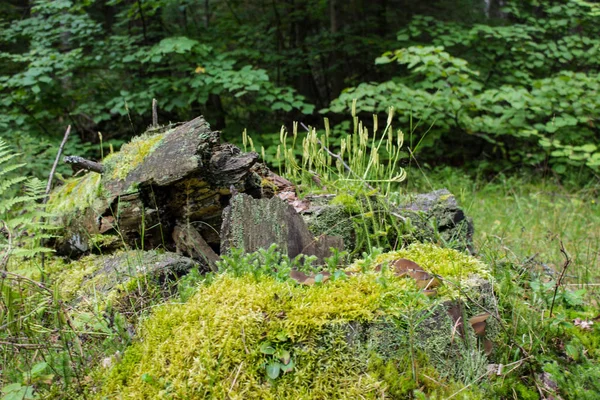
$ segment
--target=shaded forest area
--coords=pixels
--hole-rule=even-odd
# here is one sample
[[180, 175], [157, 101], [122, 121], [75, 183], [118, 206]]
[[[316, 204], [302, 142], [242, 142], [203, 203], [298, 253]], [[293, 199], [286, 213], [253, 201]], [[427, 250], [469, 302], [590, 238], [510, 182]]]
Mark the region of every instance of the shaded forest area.
[[43, 154], [62, 137], [66, 124], [72, 124], [79, 141], [72, 141], [67, 152], [99, 159], [111, 144], [116, 147], [144, 129], [150, 123], [152, 98], [158, 99], [160, 123], [183, 121], [202, 115], [229, 140], [238, 141], [246, 128], [269, 163], [274, 164], [280, 127], [298, 121], [321, 128], [326, 116], [338, 141], [350, 128], [352, 101], [363, 120], [370, 121], [373, 112], [385, 119], [390, 106], [408, 140], [410, 151], [424, 162], [474, 167], [486, 173], [528, 167], [563, 175], [574, 171], [586, 177], [598, 173], [600, 163], [598, 119], [600, 47], [598, 3], [576, 0], [528, 1], [492, 0], [379, 0], [375, 1], [353, 0], [224, 1], [148, 0], [22, 1], [8, 0], [0, 4], [0, 133], [33, 161], [28, 167], [41, 176], [47, 172], [52, 157]]

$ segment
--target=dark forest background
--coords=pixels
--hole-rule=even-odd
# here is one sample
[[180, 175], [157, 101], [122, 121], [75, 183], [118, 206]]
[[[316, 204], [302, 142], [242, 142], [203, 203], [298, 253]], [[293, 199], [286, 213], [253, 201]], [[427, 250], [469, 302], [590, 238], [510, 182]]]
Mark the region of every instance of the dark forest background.
[[526, 168], [561, 175], [593, 176], [600, 169], [599, 132], [600, 10], [598, 3], [575, 0], [538, 1], [484, 0], [328, 0], [205, 0], [1, 1], [0, 5], [0, 135], [24, 154], [33, 173], [45, 175], [67, 124], [71, 124], [77, 140], [71, 140], [67, 152], [100, 159], [100, 145], [117, 147], [150, 125], [152, 98], [158, 99], [160, 123], [185, 121], [201, 114], [230, 141], [238, 141], [245, 128], [259, 147], [264, 146], [268, 161], [273, 159], [281, 125], [290, 129], [294, 120], [322, 129], [324, 116], [330, 120], [333, 134], [342, 137], [350, 127], [352, 101], [363, 121], [371, 121], [373, 112], [385, 120], [390, 106], [395, 107], [395, 125], [405, 132], [407, 146], [423, 163], [456, 165], [487, 172]]

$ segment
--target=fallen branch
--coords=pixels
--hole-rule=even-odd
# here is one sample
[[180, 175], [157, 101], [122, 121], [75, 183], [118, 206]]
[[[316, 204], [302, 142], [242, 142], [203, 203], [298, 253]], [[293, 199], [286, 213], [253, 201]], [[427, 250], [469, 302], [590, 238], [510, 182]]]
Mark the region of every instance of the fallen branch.
[[54, 175], [64, 147], [69, 136], [71, 131], [71, 124], [67, 128], [62, 141], [59, 147], [54, 163], [50, 172], [45, 192], [45, 195], [43, 200], [43, 204], [47, 204], [48, 198], [51, 188]]
[[550, 311], [550, 316], [552, 316], [553, 310], [558, 289], [560, 286], [565, 275], [567, 268], [569, 265], [571, 260], [570, 259], [565, 249], [562, 241], [560, 243], [560, 251], [563, 255], [565, 257], [565, 261], [560, 275], [555, 285]]
[[74, 170], [80, 170], [82, 169], [102, 174], [104, 168], [102, 164], [97, 162], [91, 161], [79, 156], [65, 156], [63, 159], [64, 162], [70, 164]]

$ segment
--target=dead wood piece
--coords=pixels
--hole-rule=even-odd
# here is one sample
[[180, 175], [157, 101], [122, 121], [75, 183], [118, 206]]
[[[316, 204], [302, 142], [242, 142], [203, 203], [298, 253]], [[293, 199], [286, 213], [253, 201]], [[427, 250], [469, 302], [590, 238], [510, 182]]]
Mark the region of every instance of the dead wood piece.
[[104, 170], [103, 164], [97, 162], [91, 161], [79, 156], [66, 156], [63, 158], [63, 162], [70, 164], [74, 171], [82, 170], [86, 170], [102, 174]]
[[246, 253], [254, 252], [261, 248], [268, 248], [273, 244], [277, 244], [279, 250], [293, 258], [299, 255], [315, 255], [319, 263], [323, 263], [325, 258], [331, 256], [330, 247], [343, 250], [343, 238], [324, 235], [315, 238], [306, 225], [302, 217], [289, 204], [277, 197], [266, 199], [256, 199], [244, 194], [238, 194], [232, 198], [230, 205], [224, 210], [221, 231], [221, 254], [228, 254], [232, 248], [243, 249]]
[[189, 225], [186, 226], [179, 224], [174, 228], [172, 236], [178, 250], [189, 256], [193, 259], [206, 262], [212, 271], [217, 272], [216, 262], [218, 261], [219, 257], [210, 246], [209, 246], [201, 235], [193, 226]]

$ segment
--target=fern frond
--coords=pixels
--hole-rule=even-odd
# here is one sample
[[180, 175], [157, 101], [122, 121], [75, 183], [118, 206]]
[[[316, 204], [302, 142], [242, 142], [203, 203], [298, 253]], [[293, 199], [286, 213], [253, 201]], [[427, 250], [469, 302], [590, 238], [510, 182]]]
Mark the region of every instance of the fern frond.
[[0, 203], [0, 215], [4, 214], [6, 211], [11, 210], [17, 205], [23, 203], [25, 203], [31, 200], [30, 196], [25, 195], [23, 196], [16, 196], [5, 200], [1, 202]]
[[[12, 164], [0, 170], [0, 177], [1, 177], [13, 171], [26, 165], [25, 163], [22, 163], [18, 164]], [[0, 159], [0, 166], [3, 162], [4, 161]]]
[[0, 138], [0, 216], [11, 234], [12, 246], [4, 236], [0, 234], [0, 249], [11, 252], [12, 256], [25, 257], [31, 257], [37, 254], [51, 252], [52, 250], [39, 245], [52, 236], [47, 221], [52, 220], [52, 216], [45, 211], [45, 205], [38, 201], [44, 198], [45, 194], [44, 183], [36, 178], [28, 178], [24, 176], [15, 176], [19, 172], [14, 172], [26, 164], [16, 163], [14, 159], [18, 154], [12, 152], [6, 142]]
[[13, 178], [11, 179], [5, 180], [1, 183], [0, 184], [0, 197], [10, 188], [14, 186], [19, 184], [27, 179], [27, 178], [22, 176], [20, 177]]
[[38, 246], [38, 247], [27, 248], [21, 247], [14, 248], [12, 251], [12, 255], [16, 257], [33, 257], [39, 254], [44, 253], [49, 254], [47, 253], [52, 253], [55, 251], [52, 249]]

